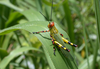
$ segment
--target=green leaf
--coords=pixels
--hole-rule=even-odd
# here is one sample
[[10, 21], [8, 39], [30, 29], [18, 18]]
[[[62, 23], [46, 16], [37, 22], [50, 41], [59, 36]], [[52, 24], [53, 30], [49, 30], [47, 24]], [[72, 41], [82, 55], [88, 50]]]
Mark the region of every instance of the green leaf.
[[2, 49], [7, 50], [8, 46], [9, 46], [9, 42], [13, 34], [14, 33], [9, 33], [9, 34], [5, 36], [5, 38], [3, 42]]
[[11, 13], [8, 20], [5, 25], [5, 27], [13, 26], [13, 25], [17, 24], [18, 20], [19, 20], [23, 17], [22, 16], [19, 12], [13, 12], [15, 13]]
[[73, 43], [74, 41], [74, 27], [71, 16], [71, 12], [69, 8], [68, 1], [69, 0], [65, 0], [63, 3], [64, 13], [65, 11], [65, 16], [67, 23], [68, 27], [67, 25], [68, 29], [68, 33], [70, 38]]
[[[96, 21], [97, 27], [97, 33], [98, 31], [97, 38], [97, 44], [94, 49], [94, 53], [93, 64], [92, 69], [96, 68], [95, 67], [95, 65], [97, 57], [98, 51], [98, 47], [100, 50], [100, 0], [94, 0], [95, 10]], [[100, 63], [99, 64], [99, 69], [100, 67]], [[100, 62], [100, 60], [98, 61]]]
[[21, 13], [30, 21], [45, 21], [44, 17], [42, 16], [44, 15], [40, 15], [42, 14], [37, 11], [33, 10], [27, 10], [22, 12]]
[[18, 7], [13, 5], [13, 4], [8, 1], [10, 0], [0, 0], [0, 4], [2, 4], [9, 7], [18, 11], [21, 12], [24, 10], [20, 8], [18, 8]]
[[[70, 63], [71, 63], [73, 62], [73, 64], [71, 64], [73, 66], [71, 67], [70, 65], [70, 68], [74, 68], [73, 67], [76, 69], [77, 69], [77, 67], [75, 63], [74, 65], [74, 60], [72, 61], [70, 58], [68, 61], [69, 62], [65, 61], [64, 60], [61, 55], [60, 55], [58, 51], [56, 51], [56, 56], [54, 56], [53, 51], [53, 46], [51, 41], [49, 32], [45, 32], [47, 33], [35, 34], [39, 40], [40, 40], [43, 45], [44, 52], [48, 61], [51, 68], [52, 69], [62, 69], [69, 68]], [[31, 21], [33, 22], [28, 22], [23, 24], [19, 24], [11, 27], [10, 28], [6, 28], [6, 29], [0, 31], [0, 35], [5, 34], [8, 32], [10, 32], [14, 30], [21, 29], [26, 30], [32, 33], [33, 32], [39, 31], [48, 30], [47, 26], [49, 22], [47, 21]], [[59, 31], [59, 32], [63, 34], [65, 38], [68, 38], [68, 36], [55, 22], [55, 25]], [[67, 44], [67, 48], [71, 50], [71, 52], [70, 52], [72, 55], [73, 57], [73, 52], [71, 46]], [[69, 64], [66, 64], [67, 62]]]
[[[78, 68], [81, 69], [88, 69], [88, 65], [87, 60], [86, 58], [81, 64], [79, 64]], [[89, 59], [90, 69], [92, 69], [93, 64], [92, 66], [93, 60], [93, 55], [89, 56]], [[100, 57], [98, 56], [96, 61], [99, 63]]]
[[19, 48], [14, 50], [6, 57], [0, 62], [0, 69], [5, 69], [5, 68], [12, 59], [17, 56], [21, 54], [25, 51], [32, 50], [40, 51], [41, 52], [40, 50], [32, 47], [21, 47], [23, 48]]
[[5, 50], [0, 48], [0, 58], [2, 59], [9, 54], [8, 53], [6, 50]]

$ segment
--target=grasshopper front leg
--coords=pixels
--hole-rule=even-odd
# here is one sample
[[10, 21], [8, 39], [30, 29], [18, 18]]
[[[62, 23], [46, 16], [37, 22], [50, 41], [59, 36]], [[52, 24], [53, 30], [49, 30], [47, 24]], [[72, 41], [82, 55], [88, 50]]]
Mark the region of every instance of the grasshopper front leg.
[[49, 30], [47, 30], [43, 31], [33, 32], [33, 34], [37, 34], [47, 32], [49, 32]]

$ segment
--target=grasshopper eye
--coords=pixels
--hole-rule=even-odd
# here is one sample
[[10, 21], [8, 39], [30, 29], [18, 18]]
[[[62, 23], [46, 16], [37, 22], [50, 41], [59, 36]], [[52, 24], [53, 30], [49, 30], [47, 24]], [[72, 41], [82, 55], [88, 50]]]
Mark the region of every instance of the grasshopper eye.
[[50, 22], [52, 23], [48, 24], [48, 28], [50, 28], [54, 26], [54, 22]]

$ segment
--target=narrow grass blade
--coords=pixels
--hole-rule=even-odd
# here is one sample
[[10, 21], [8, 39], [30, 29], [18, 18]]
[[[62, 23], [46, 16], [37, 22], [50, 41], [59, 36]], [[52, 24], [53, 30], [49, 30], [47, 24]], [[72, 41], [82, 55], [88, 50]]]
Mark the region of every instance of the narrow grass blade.
[[68, 1], [69, 0], [64, 0], [63, 5], [64, 10], [65, 14], [65, 18], [67, 22], [68, 28], [68, 33], [70, 38], [73, 43], [74, 43], [74, 28], [71, 16], [71, 12], [69, 8]]
[[[95, 14], [97, 25], [97, 30], [98, 34], [97, 35], [98, 39], [97, 37], [97, 44], [94, 49], [94, 53], [93, 64], [92, 68], [94, 69], [95, 67], [95, 65], [97, 57], [98, 51], [98, 47], [100, 50], [100, 1], [98, 0], [94, 0], [95, 10]], [[99, 62], [99, 64], [100, 64], [100, 63]], [[100, 67], [100, 66], [99, 65], [99, 67]]]

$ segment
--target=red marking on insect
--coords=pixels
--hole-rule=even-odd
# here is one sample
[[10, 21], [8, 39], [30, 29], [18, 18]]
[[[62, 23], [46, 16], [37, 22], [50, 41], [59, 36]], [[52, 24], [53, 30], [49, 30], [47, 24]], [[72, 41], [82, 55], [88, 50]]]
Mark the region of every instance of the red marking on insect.
[[60, 33], [61, 37], [62, 36], [64, 35]]
[[54, 22], [50, 22], [52, 23], [48, 24], [48, 28], [50, 28], [54, 26]]
[[69, 52], [70, 52], [69, 48], [68, 51]]
[[41, 32], [36, 32], [37, 34]]
[[54, 42], [53, 43], [54, 45]]
[[74, 45], [77, 47], [79, 45]]

